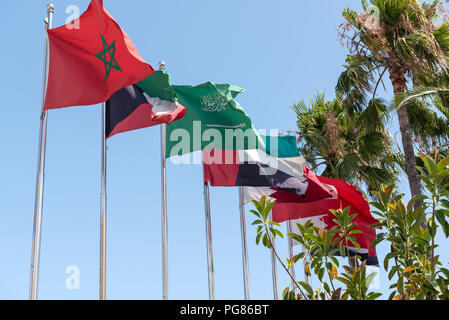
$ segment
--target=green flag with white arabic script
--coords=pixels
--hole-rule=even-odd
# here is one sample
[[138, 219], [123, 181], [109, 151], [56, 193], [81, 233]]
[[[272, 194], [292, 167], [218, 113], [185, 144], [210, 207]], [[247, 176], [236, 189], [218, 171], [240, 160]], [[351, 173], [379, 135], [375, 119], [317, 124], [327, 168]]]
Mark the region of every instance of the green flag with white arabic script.
[[264, 142], [254, 127], [249, 117], [240, 105], [233, 99], [245, 89], [237, 86], [226, 84], [217, 84], [209, 82], [196, 86], [173, 86], [179, 101], [188, 110], [183, 118], [176, 121], [167, 126], [166, 149], [166, 157], [186, 154], [194, 151], [210, 149], [227, 150], [242, 150], [264, 148]]

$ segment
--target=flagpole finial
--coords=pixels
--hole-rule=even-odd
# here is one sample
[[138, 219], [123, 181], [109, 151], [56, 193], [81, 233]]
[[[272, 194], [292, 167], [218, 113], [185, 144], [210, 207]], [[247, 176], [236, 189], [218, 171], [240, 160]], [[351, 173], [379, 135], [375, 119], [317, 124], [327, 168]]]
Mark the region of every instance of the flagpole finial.
[[50, 3], [50, 4], [47, 5], [47, 13], [54, 13], [54, 5]]
[[165, 71], [165, 67], [166, 65], [164, 61], [160, 61], [159, 64], [159, 70], [161, 71]]

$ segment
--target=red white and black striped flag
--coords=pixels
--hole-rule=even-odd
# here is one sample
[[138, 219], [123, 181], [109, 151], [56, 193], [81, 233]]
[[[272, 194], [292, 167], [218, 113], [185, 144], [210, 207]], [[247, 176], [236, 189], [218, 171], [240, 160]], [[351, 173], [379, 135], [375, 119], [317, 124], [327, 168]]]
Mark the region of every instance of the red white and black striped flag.
[[137, 84], [126, 87], [116, 92], [106, 103], [106, 121], [105, 136], [108, 138], [118, 133], [144, 128], [164, 123], [168, 124], [183, 117], [186, 112], [186, 108], [179, 103], [169, 81], [169, 75], [161, 71], [157, 71], [150, 76]]

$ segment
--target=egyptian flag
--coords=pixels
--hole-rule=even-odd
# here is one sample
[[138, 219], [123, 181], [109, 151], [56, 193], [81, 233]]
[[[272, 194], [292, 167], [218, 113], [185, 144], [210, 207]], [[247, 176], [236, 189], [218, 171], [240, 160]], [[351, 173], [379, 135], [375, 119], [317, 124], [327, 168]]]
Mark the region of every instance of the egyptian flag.
[[144, 128], [164, 123], [168, 124], [183, 117], [186, 112], [186, 108], [179, 103], [169, 81], [169, 75], [162, 71], [157, 71], [147, 78], [137, 84], [126, 87], [116, 92], [106, 103], [106, 129], [105, 136], [108, 138], [118, 133]]
[[[264, 187], [274, 187], [293, 194], [300, 197], [304, 197], [307, 192], [309, 183], [307, 178], [303, 174], [305, 163], [305, 159], [300, 156], [296, 143], [296, 139], [294, 136], [270, 137], [261, 136], [265, 143], [265, 149], [236, 150], [203, 150], [203, 161], [204, 183], [209, 182], [211, 186], [241, 186]], [[317, 195], [323, 198], [331, 196], [327, 188], [316, 188]]]
[[104, 102], [110, 98], [114, 93], [122, 88], [135, 84], [153, 73], [154, 69], [142, 59], [129, 37], [103, 7], [103, 0], [92, 0], [88, 8], [73, 24], [79, 25], [79, 28], [73, 28], [73, 25], [64, 25], [58, 28], [47, 30], [49, 46], [49, 58], [48, 81], [44, 105], [44, 109], [52, 109], [78, 105], [90, 105]]

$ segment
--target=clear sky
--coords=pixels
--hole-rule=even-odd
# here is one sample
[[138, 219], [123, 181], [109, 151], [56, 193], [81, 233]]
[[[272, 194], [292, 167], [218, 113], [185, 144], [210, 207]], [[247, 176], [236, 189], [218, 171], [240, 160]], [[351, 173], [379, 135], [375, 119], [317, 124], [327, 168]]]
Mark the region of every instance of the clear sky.
[[[327, 98], [332, 99], [337, 78], [342, 70], [346, 51], [339, 43], [336, 28], [343, 20], [341, 13], [347, 6], [360, 10], [360, 0], [321, 0], [313, 1], [281, 0], [248, 0], [206, 1], [144, 0], [122, 1], [104, 0], [105, 7], [129, 35], [145, 60], [156, 68], [160, 59], [165, 61], [173, 84], [198, 84], [209, 81], [239, 85], [247, 89], [237, 98], [257, 128], [296, 129], [296, 118], [290, 106], [301, 99], [309, 99], [323, 89]], [[3, 46], [0, 52], [1, 74], [0, 80], [2, 120], [0, 134], [0, 299], [26, 299], [28, 295], [41, 95], [44, 34], [43, 24], [47, 1], [8, 0], [0, 2], [0, 27]], [[43, 299], [97, 299], [99, 290], [99, 262], [101, 107], [95, 106], [50, 110], [48, 118], [47, 152], [39, 296]], [[160, 127], [153, 127], [113, 136], [108, 142], [108, 182], [107, 297], [113, 299], [158, 299], [162, 298], [160, 167]], [[208, 299], [206, 246], [201, 166], [195, 165], [175, 166], [168, 160], [169, 295], [170, 299]], [[216, 299], [243, 299], [243, 292], [240, 227], [237, 188], [211, 188], [211, 199]], [[255, 299], [272, 299], [270, 251], [255, 244], [255, 231], [250, 224], [253, 219], [251, 213], [247, 217], [251, 296]], [[54, 28], [66, 23], [66, 7], [76, 4], [83, 13], [90, 1], [55, 0]], [[72, 264], [80, 269], [80, 290], [66, 289], [66, 268]], [[278, 265], [280, 290], [288, 284], [288, 279]], [[381, 270], [379, 281], [381, 292], [387, 292], [386, 274]], [[279, 241], [278, 247], [282, 255], [287, 256], [287, 241]], [[382, 262], [387, 249], [385, 245], [378, 248], [379, 258]], [[393, 133], [398, 131], [394, 121], [391, 126]], [[390, 88], [384, 97], [391, 99]]]

